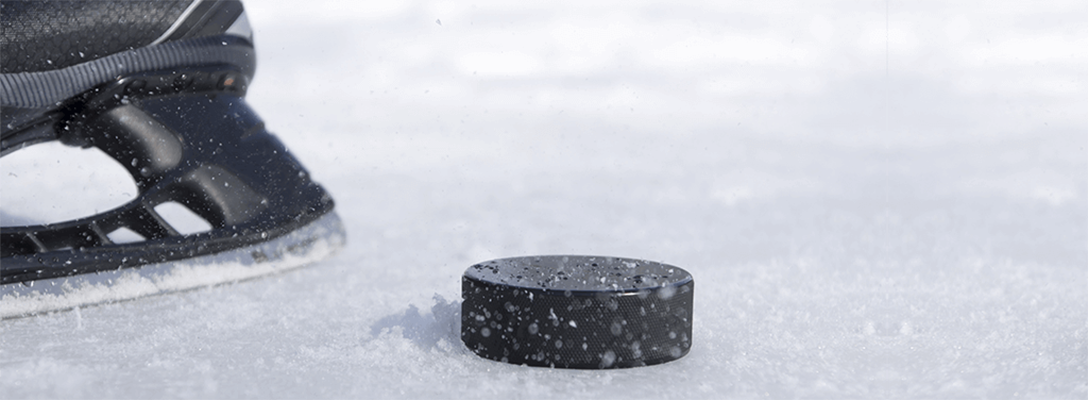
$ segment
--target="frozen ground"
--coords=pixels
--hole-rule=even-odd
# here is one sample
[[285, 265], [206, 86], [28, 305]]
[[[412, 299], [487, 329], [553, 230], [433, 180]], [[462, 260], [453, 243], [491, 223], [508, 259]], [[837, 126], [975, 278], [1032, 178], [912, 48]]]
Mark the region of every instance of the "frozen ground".
[[[332, 3], [283, 4], [253, 1], [247, 4], [261, 60], [250, 102], [336, 199], [349, 233], [348, 246], [335, 257], [295, 272], [203, 290], [0, 322], [0, 392], [6, 398], [50, 397], [677, 398], [1088, 398], [1088, 50], [1088, 7], [1084, 2], [922, 3], [843, 2], [659, 4], [622, 2]], [[460, 345], [457, 332], [461, 272], [475, 261], [530, 254], [597, 254], [654, 259], [684, 267], [696, 277], [694, 347], [686, 358], [660, 366], [608, 371], [549, 370], [500, 364], [477, 358]], [[4, 157], [3, 217], [9, 222], [83, 211], [49, 190], [74, 187], [111, 205], [125, 201], [124, 189], [102, 193], [82, 183], [105, 179], [106, 170], [69, 165], [73, 150], [49, 162]]]

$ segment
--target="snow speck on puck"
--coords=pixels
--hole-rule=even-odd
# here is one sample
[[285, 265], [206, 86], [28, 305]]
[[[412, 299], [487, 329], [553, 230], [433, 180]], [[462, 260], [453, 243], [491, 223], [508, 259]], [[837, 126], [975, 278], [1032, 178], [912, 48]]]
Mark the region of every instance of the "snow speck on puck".
[[678, 267], [650, 261], [614, 257], [553, 255], [507, 258], [480, 263], [467, 268], [462, 281], [462, 341], [475, 354], [488, 359], [516, 364], [561, 368], [597, 369], [633, 367], [663, 363], [683, 357], [691, 348], [694, 281], [690, 273]]

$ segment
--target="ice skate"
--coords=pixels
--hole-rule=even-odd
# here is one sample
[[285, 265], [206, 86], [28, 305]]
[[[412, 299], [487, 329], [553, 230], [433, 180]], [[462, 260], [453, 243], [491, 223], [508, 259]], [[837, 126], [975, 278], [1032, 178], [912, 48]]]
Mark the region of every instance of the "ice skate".
[[[55, 140], [73, 146], [98, 148], [122, 165], [136, 182], [137, 198], [119, 207], [84, 218], [59, 223], [2, 227], [0, 273], [0, 317], [8, 318], [237, 281], [298, 267], [326, 257], [342, 246], [346, 237], [330, 196], [266, 128], [243, 99], [256, 67], [252, 33], [241, 3], [234, 1], [3, 2], [0, 95], [2, 102], [2, 154], [6, 156], [28, 146]], [[208, 222], [210, 231], [183, 234], [158, 214], [155, 207], [170, 201], [180, 204]]]

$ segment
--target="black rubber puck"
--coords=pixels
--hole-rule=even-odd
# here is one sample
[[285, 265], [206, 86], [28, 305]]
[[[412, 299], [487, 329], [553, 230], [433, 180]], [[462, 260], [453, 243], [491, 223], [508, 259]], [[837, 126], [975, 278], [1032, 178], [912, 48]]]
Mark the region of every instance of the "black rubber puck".
[[694, 280], [688, 272], [675, 266], [643, 260], [593, 256], [535, 256], [500, 259], [476, 264], [467, 269], [463, 277], [461, 338], [465, 345], [477, 355], [493, 360], [523, 365], [585, 369], [622, 368], [657, 364], [677, 359], [687, 354], [691, 347]]

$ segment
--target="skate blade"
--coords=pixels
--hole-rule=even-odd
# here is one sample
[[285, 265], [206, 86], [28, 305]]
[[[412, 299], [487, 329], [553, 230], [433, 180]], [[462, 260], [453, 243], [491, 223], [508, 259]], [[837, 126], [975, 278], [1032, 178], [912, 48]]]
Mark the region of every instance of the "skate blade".
[[346, 236], [342, 222], [335, 212], [330, 212], [313, 222], [288, 234], [260, 244], [180, 261], [146, 265], [139, 267], [42, 280], [29, 283], [13, 283], [0, 286], [0, 319], [17, 318], [93, 305], [104, 304], [242, 281], [301, 267], [329, 257], [345, 245]]

